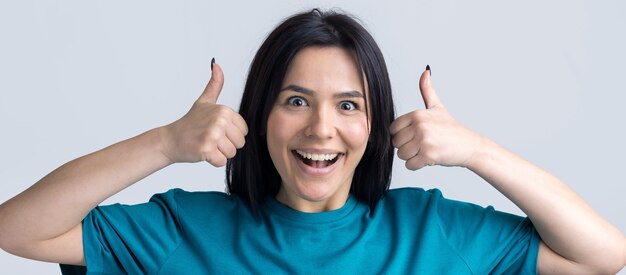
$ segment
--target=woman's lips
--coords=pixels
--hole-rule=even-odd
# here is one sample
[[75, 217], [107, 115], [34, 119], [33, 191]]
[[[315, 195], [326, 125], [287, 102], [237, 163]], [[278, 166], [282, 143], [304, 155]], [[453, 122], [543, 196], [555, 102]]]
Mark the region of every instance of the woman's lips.
[[313, 153], [302, 150], [301, 150], [295, 149], [297, 150], [294, 150], [301, 158], [305, 160], [322, 161], [331, 161], [335, 159], [339, 154], [340, 153]]
[[323, 176], [328, 174], [333, 171], [336, 166], [338, 162], [344, 155], [343, 153], [321, 154], [308, 154], [304, 151], [300, 150], [292, 150], [292, 153], [297, 162], [299, 167], [306, 173], [315, 176]]

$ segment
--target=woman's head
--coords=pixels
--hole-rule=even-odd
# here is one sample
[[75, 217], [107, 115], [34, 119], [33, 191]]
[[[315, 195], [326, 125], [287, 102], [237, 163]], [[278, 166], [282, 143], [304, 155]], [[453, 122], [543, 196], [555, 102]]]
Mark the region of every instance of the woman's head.
[[239, 112], [248, 124], [249, 130], [245, 145], [227, 165], [227, 179], [228, 191], [249, 202], [254, 209], [266, 196], [274, 196], [279, 192], [281, 184], [281, 175], [275, 166], [267, 144], [271, 142], [272, 134], [268, 135], [268, 119], [277, 103], [278, 96], [284, 91], [283, 87], [285, 78], [295, 57], [304, 49], [313, 49], [334, 48], [350, 55], [353, 59], [354, 66], [360, 73], [361, 91], [366, 102], [363, 107], [370, 134], [362, 156], [353, 174], [350, 190], [357, 198], [373, 206], [389, 187], [393, 155], [393, 149], [388, 128], [394, 118], [394, 114], [390, 83], [385, 63], [380, 50], [373, 39], [364, 28], [349, 16], [332, 12], [325, 13], [316, 10], [291, 16], [277, 27], [268, 37], [258, 51], [253, 60], [245, 87]]
[[370, 129], [368, 119], [365, 96], [368, 91], [363, 89], [363, 75], [353, 55], [349, 50], [333, 46], [310, 46], [299, 51], [290, 63], [279, 93], [267, 120], [266, 137], [269, 154], [282, 180], [279, 192], [276, 197], [280, 202], [300, 211], [311, 212], [327, 211], [341, 207], [347, 198], [355, 171], [362, 158], [368, 142]]

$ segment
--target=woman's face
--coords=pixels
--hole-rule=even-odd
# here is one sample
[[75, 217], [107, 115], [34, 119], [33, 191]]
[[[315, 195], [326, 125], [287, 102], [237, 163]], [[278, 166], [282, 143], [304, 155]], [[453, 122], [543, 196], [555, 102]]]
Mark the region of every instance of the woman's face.
[[309, 47], [299, 51], [291, 62], [282, 84], [282, 88], [269, 115], [267, 130], [267, 144], [273, 163], [283, 180], [276, 199], [296, 210], [306, 212], [319, 212], [341, 208], [347, 199], [355, 170], [365, 151], [369, 135], [369, 129], [364, 94], [368, 91], [363, 91], [361, 73], [351, 52], [337, 47]]

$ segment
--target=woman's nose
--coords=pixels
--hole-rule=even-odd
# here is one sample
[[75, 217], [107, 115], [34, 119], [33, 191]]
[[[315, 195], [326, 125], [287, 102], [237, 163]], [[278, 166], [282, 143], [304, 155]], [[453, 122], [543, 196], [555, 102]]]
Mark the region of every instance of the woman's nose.
[[322, 139], [331, 138], [335, 136], [337, 132], [335, 122], [335, 118], [332, 111], [322, 108], [322, 109], [314, 111], [309, 120], [309, 124], [305, 130], [305, 135], [308, 137], [314, 137]]

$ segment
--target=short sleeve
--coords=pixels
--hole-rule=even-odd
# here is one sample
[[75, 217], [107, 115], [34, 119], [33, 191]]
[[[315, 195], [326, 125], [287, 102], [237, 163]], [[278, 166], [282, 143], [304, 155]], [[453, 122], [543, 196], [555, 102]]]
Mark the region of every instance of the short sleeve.
[[537, 260], [540, 238], [531, 221], [527, 218], [503, 212], [497, 211], [491, 206], [485, 208], [474, 204], [441, 198], [441, 193], [437, 190], [439, 197], [437, 208], [441, 228], [449, 243], [466, 262], [469, 268], [473, 270], [475, 274], [537, 274]]
[[146, 203], [135, 205], [126, 205], [118, 204], [96, 207], [83, 219], [83, 239], [84, 251], [88, 274], [150, 274], [157, 273], [162, 264], [176, 247], [181, 240], [175, 197], [179, 189], [174, 189], [165, 193], [155, 195]]

